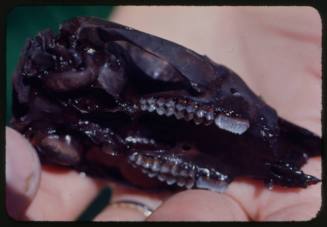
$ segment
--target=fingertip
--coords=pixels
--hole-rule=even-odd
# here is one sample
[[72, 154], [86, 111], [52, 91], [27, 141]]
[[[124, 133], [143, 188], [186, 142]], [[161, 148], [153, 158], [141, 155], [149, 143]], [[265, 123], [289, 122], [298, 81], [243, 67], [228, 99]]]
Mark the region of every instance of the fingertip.
[[39, 160], [35, 150], [32, 146], [23, 136], [13, 129], [6, 127], [6, 157], [5, 161], [6, 176], [6, 203], [7, 211], [10, 216], [15, 219], [19, 219], [27, 208], [36, 194], [39, 185], [41, 169]]
[[222, 193], [218, 193], [202, 190], [189, 190], [175, 194], [170, 198], [159, 207], [146, 221], [247, 221], [248, 219], [246, 214], [240, 205], [230, 197]]

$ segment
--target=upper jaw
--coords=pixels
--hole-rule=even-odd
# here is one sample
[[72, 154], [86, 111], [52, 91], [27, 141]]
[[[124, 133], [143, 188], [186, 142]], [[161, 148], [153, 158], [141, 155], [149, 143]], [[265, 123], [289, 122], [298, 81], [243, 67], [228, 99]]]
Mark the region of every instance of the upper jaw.
[[223, 112], [221, 109], [217, 108], [210, 104], [206, 104], [202, 103], [186, 98], [182, 97], [176, 98], [177, 97], [154, 96], [146, 96], [139, 99], [136, 104], [142, 112], [154, 113], [160, 116], [173, 117], [179, 120], [192, 121], [196, 125], [203, 125], [208, 126], [213, 124], [219, 128], [234, 134], [241, 135], [246, 132], [250, 128], [250, 124], [249, 120], [242, 118], [232, 116], [230, 112]]

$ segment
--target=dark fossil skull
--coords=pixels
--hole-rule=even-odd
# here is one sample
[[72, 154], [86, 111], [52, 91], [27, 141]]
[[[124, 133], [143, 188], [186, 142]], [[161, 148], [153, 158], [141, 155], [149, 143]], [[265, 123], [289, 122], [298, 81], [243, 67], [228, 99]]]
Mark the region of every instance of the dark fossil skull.
[[163, 184], [189, 188], [203, 188], [222, 192], [235, 177], [244, 176], [262, 180], [269, 186], [276, 184], [291, 187], [304, 187], [319, 182], [317, 178], [303, 173], [300, 168], [310, 156], [320, 155], [320, 138], [310, 132], [279, 117], [274, 109], [265, 103], [230, 69], [175, 43], [117, 24], [94, 18], [78, 17], [65, 22], [61, 25], [59, 34], [54, 34], [49, 30], [41, 32], [34, 38], [28, 41], [22, 53], [14, 78], [14, 118], [11, 125], [26, 135], [37, 149], [42, 161], [69, 166], [98, 175], [105, 175], [109, 174], [127, 179], [131, 182], [143, 187], [151, 187]]

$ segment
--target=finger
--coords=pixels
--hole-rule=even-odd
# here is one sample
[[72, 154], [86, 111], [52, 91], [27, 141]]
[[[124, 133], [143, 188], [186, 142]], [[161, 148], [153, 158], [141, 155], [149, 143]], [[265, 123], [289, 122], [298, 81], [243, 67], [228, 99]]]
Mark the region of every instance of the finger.
[[112, 190], [112, 195], [111, 202], [108, 207], [103, 210], [95, 219], [95, 221], [144, 221], [147, 216], [154, 210], [158, 208], [163, 201], [170, 196], [171, 192], [165, 192], [145, 190], [137, 189], [131, 186], [124, 185], [114, 182], [110, 182], [109, 184]]
[[73, 170], [61, 167], [47, 166], [43, 165], [40, 186], [35, 198], [26, 212], [26, 219], [42, 221], [64, 221], [75, 220], [84, 210], [96, 196], [103, 186], [101, 183], [87, 176], [83, 173], [79, 173]]
[[247, 215], [239, 203], [231, 197], [225, 194], [218, 193], [202, 190], [188, 190], [176, 194], [163, 203], [146, 221], [248, 221]]
[[[246, 180], [239, 180], [232, 183], [227, 189], [226, 194], [232, 197], [239, 202], [252, 220], [304, 220], [302, 219], [308, 220], [315, 217], [321, 206], [321, 184], [312, 185], [304, 189], [295, 188], [297, 189], [274, 186], [273, 190], [268, 190], [261, 182]], [[306, 173], [316, 176], [321, 176], [321, 162], [320, 158], [311, 158], [303, 168]], [[293, 212], [287, 215], [285, 211]], [[308, 208], [303, 209], [305, 205]]]
[[41, 169], [39, 160], [35, 151], [26, 139], [20, 134], [14, 130], [6, 126], [6, 205], [8, 213], [10, 216], [16, 219], [21, 219], [23, 214], [33, 199], [38, 189]]

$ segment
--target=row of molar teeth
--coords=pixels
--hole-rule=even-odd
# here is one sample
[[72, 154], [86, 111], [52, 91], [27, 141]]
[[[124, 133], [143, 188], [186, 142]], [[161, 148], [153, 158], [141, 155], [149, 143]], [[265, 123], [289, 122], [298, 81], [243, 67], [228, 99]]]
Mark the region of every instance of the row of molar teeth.
[[160, 181], [165, 182], [169, 185], [177, 184], [180, 187], [185, 187], [189, 189], [194, 186], [195, 168], [188, 168], [182, 167], [177, 163], [172, 162], [165, 160], [150, 157], [142, 155], [136, 152], [134, 152], [130, 157], [129, 155], [129, 160], [135, 168], [140, 167], [142, 168], [142, 172], [147, 175], [151, 178], [156, 177]]
[[156, 111], [158, 115], [164, 115], [168, 117], [174, 115], [177, 120], [182, 119], [188, 121], [192, 120], [197, 125], [201, 124], [208, 125], [213, 124], [215, 117], [214, 111], [207, 111], [195, 104], [187, 104], [187, 101], [183, 101], [177, 102], [171, 99], [164, 99], [162, 98], [156, 99], [152, 97], [147, 99], [141, 98], [140, 103], [141, 110], [145, 111], [152, 112]]
[[125, 138], [125, 141], [129, 143], [138, 144], [155, 144], [155, 141], [152, 139], [145, 138], [139, 137], [137, 137], [129, 136]]
[[212, 124], [214, 122], [216, 126], [222, 129], [230, 132], [236, 134], [240, 135], [247, 131], [250, 126], [248, 119], [235, 118], [231, 116], [230, 117], [230, 113], [224, 113], [217, 114], [210, 110], [204, 107], [201, 107], [194, 103], [190, 104], [185, 100], [180, 100], [177, 102], [171, 99], [165, 99], [161, 98], [157, 99], [152, 97], [148, 99], [141, 98], [140, 102], [141, 106], [141, 110], [151, 112], [156, 111], [158, 115], [163, 115], [170, 116], [174, 115], [178, 120], [181, 119], [188, 121], [192, 120], [197, 125], [203, 124], [207, 126]]

